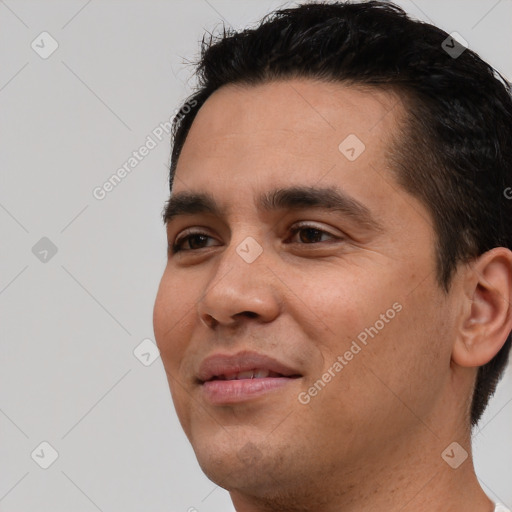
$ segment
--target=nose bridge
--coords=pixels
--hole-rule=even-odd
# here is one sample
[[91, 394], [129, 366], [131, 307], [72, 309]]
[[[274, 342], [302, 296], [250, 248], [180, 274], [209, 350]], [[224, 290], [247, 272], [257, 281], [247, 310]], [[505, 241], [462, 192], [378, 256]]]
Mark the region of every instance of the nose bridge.
[[[262, 272], [268, 262], [267, 259], [268, 253], [264, 249], [264, 230], [253, 223], [247, 221], [248, 216], [244, 217], [247, 222], [242, 222], [238, 219], [233, 225], [232, 235], [228, 245], [219, 257], [219, 261], [216, 271], [216, 276], [212, 279], [223, 278], [224, 275], [229, 279], [235, 278], [236, 280], [241, 279], [241, 284], [250, 281], [257, 271], [258, 273]], [[253, 221], [258, 222], [259, 218]]]
[[268, 261], [263, 246], [255, 237], [250, 235], [243, 236], [236, 241], [234, 239], [219, 258], [219, 261], [205, 289], [202, 297], [198, 303], [198, 314], [210, 326], [212, 317], [218, 323], [228, 324], [233, 323], [235, 315], [242, 313], [250, 317], [259, 317], [268, 321], [278, 312], [278, 301], [276, 297], [274, 288], [271, 283], [271, 273], [267, 267]]

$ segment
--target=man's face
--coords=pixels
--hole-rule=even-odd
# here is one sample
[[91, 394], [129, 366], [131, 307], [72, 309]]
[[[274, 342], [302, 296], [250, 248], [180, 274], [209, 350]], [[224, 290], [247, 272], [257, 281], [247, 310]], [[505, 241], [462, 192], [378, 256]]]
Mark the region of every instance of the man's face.
[[[361, 468], [374, 469], [413, 438], [436, 416], [449, 376], [450, 350], [454, 332], [453, 308], [435, 281], [434, 256], [435, 239], [428, 212], [417, 200], [400, 188], [387, 166], [385, 153], [402, 107], [391, 94], [381, 91], [366, 92], [345, 86], [309, 80], [293, 80], [248, 87], [225, 86], [209, 98], [194, 121], [180, 157], [174, 182], [173, 197], [183, 193], [208, 193], [219, 206], [219, 214], [186, 209], [189, 213], [173, 217], [166, 226], [170, 245], [189, 230], [197, 235], [179, 243], [182, 251], [170, 254], [155, 303], [154, 327], [177, 413], [203, 470], [211, 479], [230, 490], [265, 495], [287, 491], [298, 485], [304, 489], [328, 484]], [[301, 195], [284, 194], [279, 208], [264, 207], [260, 196], [291, 187], [321, 188], [340, 193], [346, 199], [341, 209], [315, 206], [299, 200]], [[240, 369], [239, 380], [228, 380]], [[207, 358], [219, 355], [209, 366]]]

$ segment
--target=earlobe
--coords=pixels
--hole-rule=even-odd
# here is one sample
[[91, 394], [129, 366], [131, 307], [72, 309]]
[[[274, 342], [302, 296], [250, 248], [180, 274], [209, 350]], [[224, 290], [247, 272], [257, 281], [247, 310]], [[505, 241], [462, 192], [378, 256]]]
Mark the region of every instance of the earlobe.
[[453, 348], [452, 359], [456, 364], [465, 367], [475, 367], [484, 365], [490, 361], [500, 350], [509, 336], [512, 329], [512, 251], [503, 247], [497, 247], [481, 255], [468, 269], [465, 282], [466, 290], [471, 303], [462, 319], [460, 329]]

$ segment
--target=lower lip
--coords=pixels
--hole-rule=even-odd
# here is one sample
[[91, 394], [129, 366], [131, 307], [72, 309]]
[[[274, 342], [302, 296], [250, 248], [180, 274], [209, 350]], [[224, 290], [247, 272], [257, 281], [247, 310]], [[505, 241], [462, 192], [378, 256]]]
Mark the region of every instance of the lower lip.
[[202, 384], [203, 391], [207, 400], [214, 405], [222, 405], [240, 403], [282, 388], [297, 379], [282, 377], [277, 378], [273, 377], [261, 378], [233, 380], [218, 380], [208, 381]]

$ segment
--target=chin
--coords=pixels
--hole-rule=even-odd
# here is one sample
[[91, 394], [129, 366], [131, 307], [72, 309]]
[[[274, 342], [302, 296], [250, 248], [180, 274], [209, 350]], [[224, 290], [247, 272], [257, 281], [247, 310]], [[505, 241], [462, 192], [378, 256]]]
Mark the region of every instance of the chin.
[[277, 481], [276, 476], [281, 473], [277, 461], [284, 458], [277, 453], [276, 447], [273, 448], [267, 445], [264, 449], [259, 443], [250, 441], [250, 436], [236, 438], [225, 432], [222, 441], [204, 437], [200, 440], [193, 440], [192, 445], [199, 464], [202, 470], [208, 478], [218, 485], [229, 491], [241, 491], [250, 493], [263, 491], [276, 485]]

